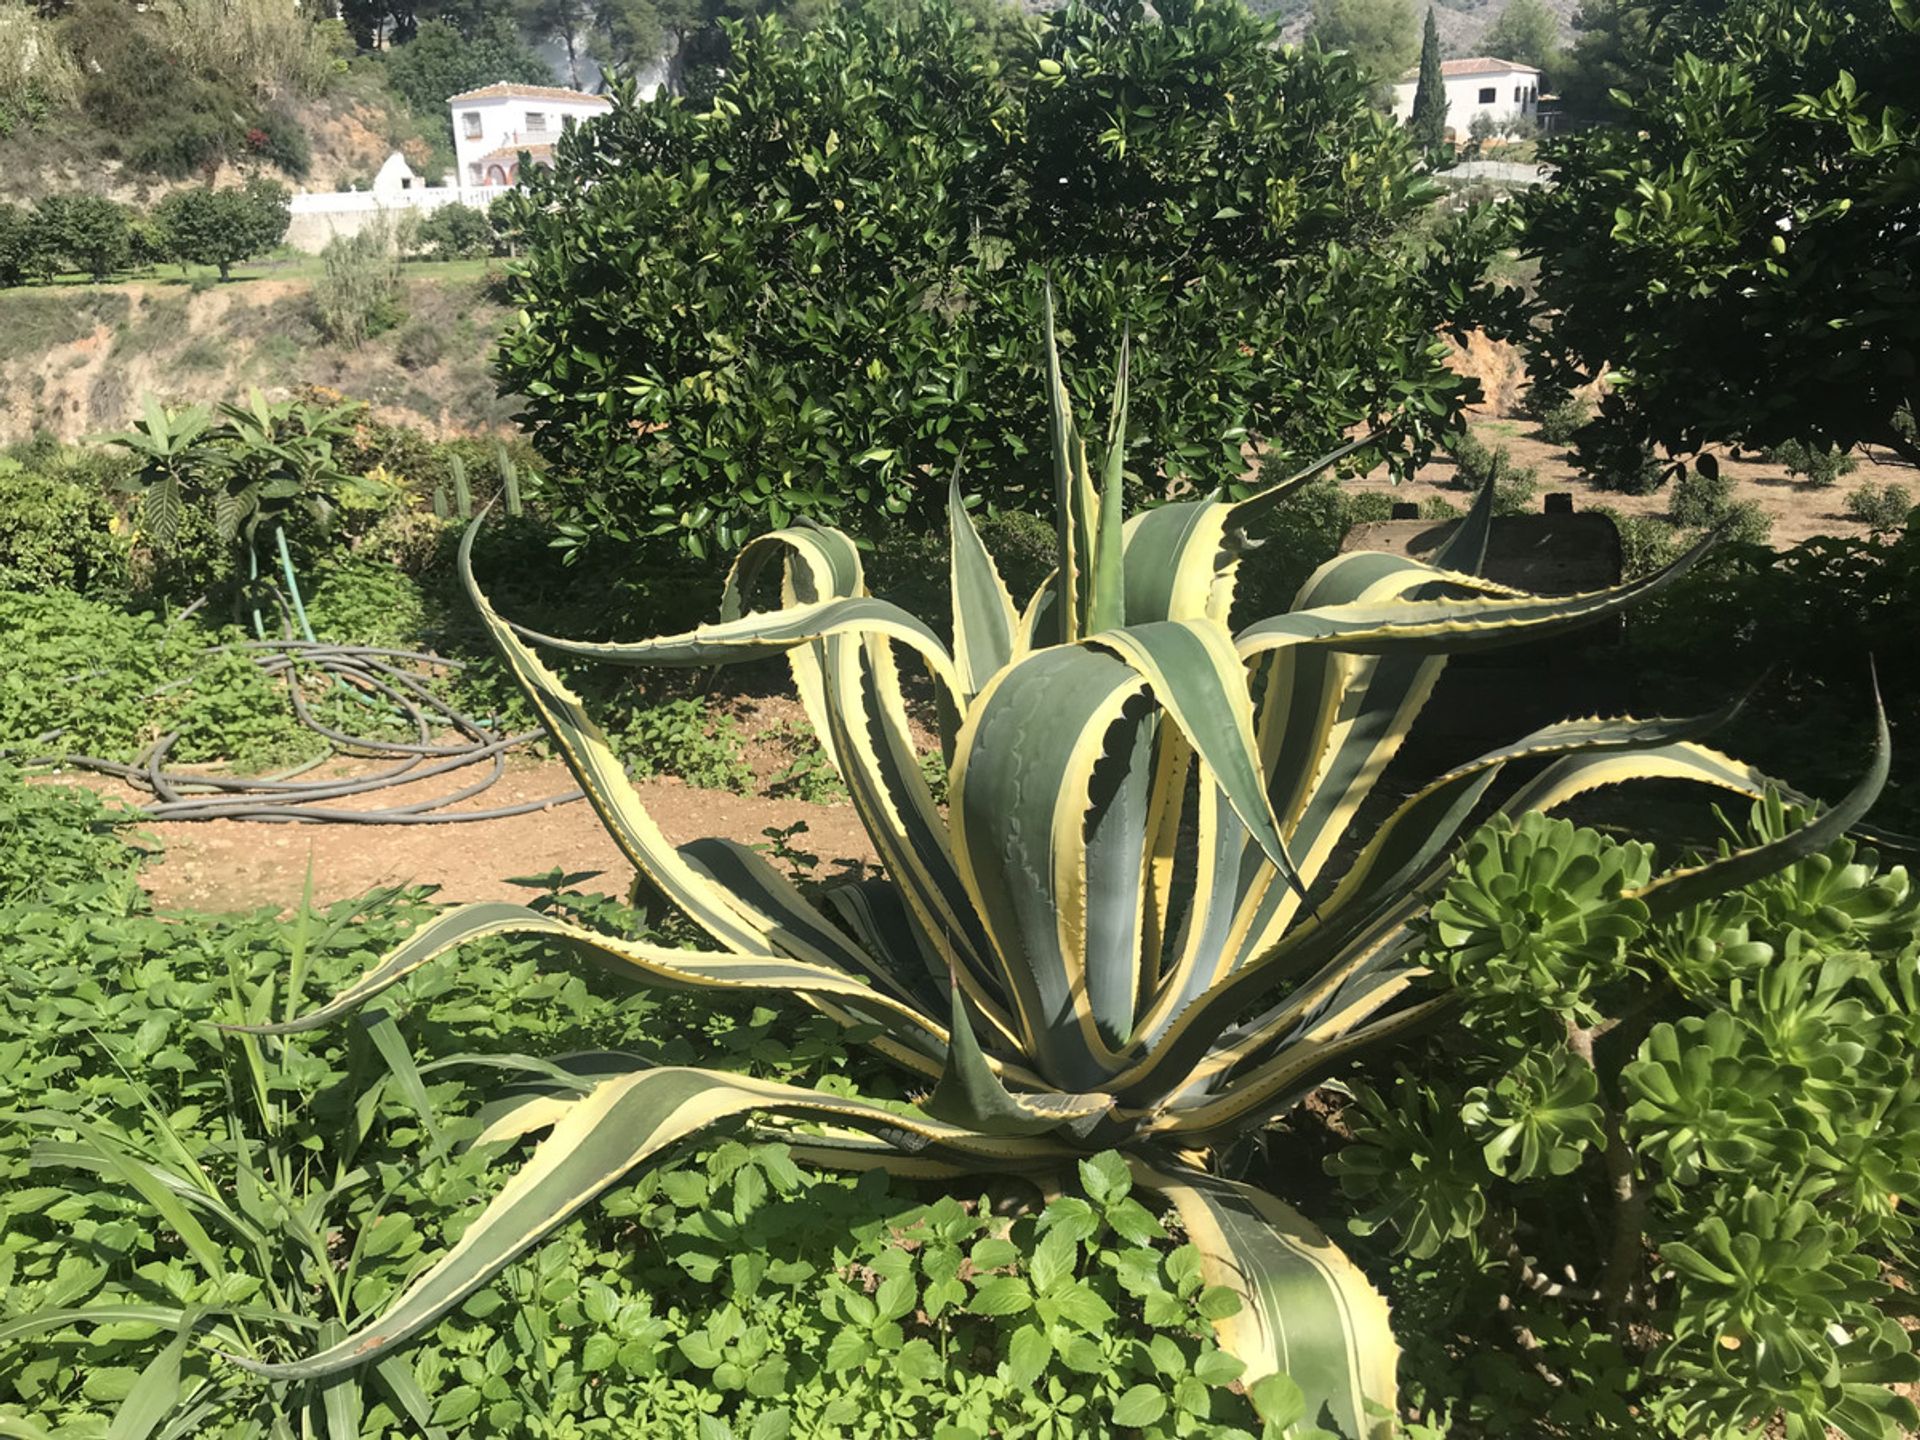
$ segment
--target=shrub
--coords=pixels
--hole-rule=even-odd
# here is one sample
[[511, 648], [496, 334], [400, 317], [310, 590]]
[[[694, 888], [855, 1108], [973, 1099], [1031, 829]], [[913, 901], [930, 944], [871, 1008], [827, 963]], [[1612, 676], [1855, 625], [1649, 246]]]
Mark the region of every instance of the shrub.
[[1857, 468], [1857, 463], [1850, 455], [1835, 447], [1814, 446], [1798, 441], [1787, 441], [1774, 446], [1766, 452], [1766, 458], [1782, 466], [1791, 475], [1802, 477], [1808, 483], [1821, 488], [1831, 487], [1841, 478]]
[[1708, 473], [1689, 471], [1675, 482], [1670, 499], [1669, 516], [1674, 524], [1684, 527], [1711, 528], [1720, 523], [1733, 506], [1733, 481], [1717, 471]]
[[[1352, 1138], [1329, 1165], [1364, 1214], [1354, 1225], [1424, 1263], [1429, 1334], [1409, 1368], [1424, 1373], [1424, 1400], [1491, 1434], [1530, 1433], [1542, 1411], [1578, 1419], [1580, 1435], [1856, 1434], [1888, 1440], [1920, 1419], [1901, 1389], [1920, 1376], [1888, 1276], [1903, 1273], [1914, 1223], [1904, 1202], [1920, 1179], [1920, 1090], [1908, 1059], [1915, 1023], [1911, 955], [1920, 935], [1920, 902], [1903, 867], [1881, 871], [1876, 854], [1845, 840], [1715, 900], [1669, 902], [1652, 849], [1532, 814], [1496, 820], [1466, 847], [1427, 923], [1429, 963], [1462, 1008], [1445, 1044], [1421, 1046], [1393, 1079], [1355, 1087]], [[1727, 841], [1734, 848], [1775, 843], [1801, 818], [1770, 798]], [[1446, 1358], [1442, 1335], [1469, 1364]]]
[[1875, 536], [1896, 532], [1906, 526], [1914, 506], [1913, 493], [1906, 487], [1890, 481], [1881, 485], [1862, 485], [1848, 494], [1845, 513]]
[[107, 595], [123, 593], [128, 581], [128, 545], [118, 532], [118, 518], [102, 487], [66, 475], [38, 473], [11, 459], [0, 458], [0, 590], [41, 591], [60, 589], [82, 594]]
[[[1124, 379], [1097, 485], [1049, 343], [1060, 579], [1018, 609], [951, 488], [953, 649], [913, 616], [866, 595], [854, 542], [841, 531], [800, 526], [757, 540], [727, 581], [720, 624], [633, 645], [561, 640], [518, 630], [490, 607], [463, 551], [463, 577], [492, 639], [650, 889], [713, 937], [710, 951], [647, 946], [493, 905], [449, 911], [319, 1009], [258, 1030], [291, 1034], [358, 1007], [465, 940], [503, 933], [565, 934], [649, 982], [676, 987], [755, 986], [870, 1022], [924, 1099], [918, 1109], [821, 1089], [750, 1084], [711, 1069], [620, 1062], [593, 1076], [534, 1080], [488, 1132], [495, 1139], [550, 1129], [507, 1191], [376, 1317], [294, 1364], [258, 1367], [273, 1379], [311, 1383], [375, 1360], [442, 1316], [620, 1174], [709, 1122], [752, 1113], [766, 1126], [825, 1118], [846, 1133], [801, 1142], [864, 1169], [902, 1149], [948, 1176], [1075, 1167], [1094, 1205], [1156, 1191], [1224, 1283], [1212, 1311], [1224, 1321], [1251, 1304], [1276, 1317], [1320, 1305], [1327, 1344], [1290, 1353], [1267, 1323], [1222, 1327], [1257, 1407], [1280, 1429], [1314, 1415], [1353, 1435], [1393, 1408], [1395, 1344], [1371, 1288], [1276, 1198], [1202, 1169], [1201, 1152], [1250, 1136], [1341, 1061], [1440, 1008], [1403, 1002], [1424, 888], [1478, 799], [1512, 758], [1544, 761], [1523, 802], [1547, 810], [1601, 784], [1643, 777], [1695, 779], [1752, 795], [1763, 782], [1717, 754], [1687, 747], [1688, 723], [1584, 720], [1547, 728], [1453, 771], [1402, 801], [1364, 839], [1348, 830], [1451, 654], [1555, 634], [1604, 618], [1677, 577], [1558, 602], [1474, 582], [1491, 520], [1487, 491], [1429, 564], [1356, 552], [1320, 568], [1296, 612], [1228, 631], [1244, 518], [1280, 497], [1166, 504], [1126, 528], [1121, 512], [1128, 406]], [[890, 877], [813, 900], [735, 843], [667, 843], [574, 694], [530, 646], [565, 656], [691, 668], [782, 653]], [[1866, 779], [1825, 816], [1640, 890], [1649, 907], [1717, 893], [1824, 847], [1870, 805], [1886, 772], [1884, 737]], [[946, 811], [935, 809], [888, 645], [906, 645], [935, 678], [940, 750], [953, 750]], [[1024, 1345], [1038, 1363], [1063, 1344], [1071, 1238], [1048, 1225], [1059, 1262], [994, 1301], [1037, 1331]], [[1121, 1398], [1116, 1424], [1152, 1425], [1162, 1408]], [[780, 609], [751, 609], [777, 578]], [[1256, 715], [1248, 685], [1272, 673]], [[875, 1320], [862, 1306], [850, 1347]], [[1271, 1375], [1289, 1368], [1283, 1408]]]
[[1577, 392], [1556, 391], [1535, 383], [1527, 393], [1528, 413], [1537, 423], [1540, 438], [1551, 444], [1568, 445], [1573, 442], [1578, 431], [1593, 418], [1593, 406], [1590, 398]]
[[421, 222], [417, 236], [421, 249], [435, 259], [444, 260], [481, 258], [496, 253], [496, 236], [487, 212], [464, 204], [456, 203], [440, 207], [428, 213]]
[[628, 98], [557, 146], [554, 170], [538, 169], [493, 209], [529, 259], [506, 282], [525, 320], [505, 337], [498, 367], [557, 477], [553, 497], [568, 524], [613, 535], [676, 534], [708, 552], [797, 515], [878, 532], [908, 514], [929, 530], [956, 460], [991, 507], [1034, 509], [1050, 484], [1033, 439], [1047, 424], [1030, 344], [1041, 277], [1054, 277], [1068, 353], [1090, 359], [1129, 320], [1144, 343], [1135, 356], [1144, 449], [1128, 459], [1142, 486], [1239, 484], [1249, 442], [1299, 460], [1339, 442], [1357, 415], [1384, 418], [1383, 453], [1404, 470], [1469, 396], [1430, 338], [1437, 326], [1462, 320], [1492, 236], [1479, 227], [1411, 234], [1434, 195], [1400, 129], [1376, 111], [1351, 58], [1278, 45], [1273, 26], [1216, 0], [1159, 11], [1113, 3], [1052, 11], [1038, 60], [1001, 68], [979, 36], [933, 0], [902, 12], [847, 6], [799, 37], [772, 19], [750, 22], [712, 103]]
[[1456, 489], [1475, 489], [1484, 483], [1490, 472], [1494, 478], [1498, 513], [1523, 513], [1529, 510], [1537, 485], [1537, 473], [1534, 468], [1514, 465], [1509, 448], [1503, 445], [1489, 447], [1470, 430], [1463, 428], [1445, 442], [1455, 465], [1449, 483]]
[[324, 334], [334, 342], [358, 349], [367, 339], [394, 327], [404, 317], [400, 305], [401, 281], [400, 252], [393, 229], [382, 216], [355, 234], [331, 238], [322, 252], [324, 272], [313, 288], [316, 320]]

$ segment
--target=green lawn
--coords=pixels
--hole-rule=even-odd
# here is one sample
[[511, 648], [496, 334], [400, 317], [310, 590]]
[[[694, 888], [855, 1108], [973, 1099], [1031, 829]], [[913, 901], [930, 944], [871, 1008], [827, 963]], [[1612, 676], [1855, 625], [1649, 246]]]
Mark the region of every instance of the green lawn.
[[[234, 267], [231, 283], [238, 284], [260, 280], [317, 280], [324, 272], [324, 265], [319, 256], [286, 252]], [[141, 285], [165, 288], [186, 288], [220, 283], [216, 267], [201, 265], [180, 266], [171, 264], [144, 271], [117, 274], [100, 283]], [[484, 259], [407, 262], [404, 277], [460, 281], [481, 279], [494, 262]], [[90, 275], [75, 273], [56, 276], [48, 282], [0, 290], [0, 294], [55, 288], [82, 288], [97, 284]]]

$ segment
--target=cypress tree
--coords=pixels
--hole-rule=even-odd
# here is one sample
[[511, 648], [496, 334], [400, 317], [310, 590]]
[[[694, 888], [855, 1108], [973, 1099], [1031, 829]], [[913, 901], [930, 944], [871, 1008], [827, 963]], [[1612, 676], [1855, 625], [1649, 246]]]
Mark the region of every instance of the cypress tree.
[[1409, 123], [1416, 144], [1430, 153], [1444, 146], [1447, 105], [1435, 14], [1430, 6], [1426, 17], [1417, 84]]

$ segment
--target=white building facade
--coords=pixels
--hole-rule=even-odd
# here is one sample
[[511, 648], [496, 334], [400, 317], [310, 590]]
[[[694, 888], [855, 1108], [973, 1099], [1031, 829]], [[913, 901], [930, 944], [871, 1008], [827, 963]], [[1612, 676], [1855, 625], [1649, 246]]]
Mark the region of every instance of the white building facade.
[[293, 194], [290, 204], [291, 218], [285, 244], [307, 253], [318, 253], [334, 237], [356, 233], [383, 216], [400, 211], [427, 212], [455, 202], [480, 208], [517, 183], [522, 154], [533, 164], [552, 165], [553, 144], [570, 128], [612, 110], [611, 99], [562, 88], [500, 83], [452, 97], [448, 101], [458, 167], [435, 184], [416, 174], [397, 151], [389, 157], [367, 190]]
[[[1464, 142], [1475, 118], [1484, 114], [1496, 127], [1537, 116], [1541, 72], [1534, 67], [1490, 56], [1444, 61], [1441, 66], [1446, 98], [1445, 125], [1455, 139]], [[1411, 117], [1419, 77], [1416, 69], [1403, 76], [1394, 86], [1394, 116], [1403, 124]]]
[[613, 107], [609, 98], [561, 88], [499, 83], [451, 97], [448, 103], [452, 118], [459, 184], [463, 187], [500, 187], [516, 183], [518, 159], [523, 152], [535, 163], [551, 165], [552, 145], [572, 126], [606, 113]]

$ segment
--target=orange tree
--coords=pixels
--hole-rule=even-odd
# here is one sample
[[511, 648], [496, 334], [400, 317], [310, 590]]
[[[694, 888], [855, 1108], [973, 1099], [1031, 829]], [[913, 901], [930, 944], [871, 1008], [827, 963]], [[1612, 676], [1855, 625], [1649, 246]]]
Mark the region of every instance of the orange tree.
[[498, 365], [557, 475], [549, 491], [576, 534], [675, 535], [702, 553], [800, 516], [864, 531], [898, 516], [932, 519], [954, 462], [989, 502], [1019, 503], [1046, 492], [1046, 461], [1029, 444], [1045, 427], [1033, 345], [1042, 275], [1057, 286], [1063, 351], [1091, 363], [1128, 322], [1137, 337], [1143, 440], [1127, 461], [1142, 482], [1237, 483], [1249, 442], [1305, 457], [1334, 446], [1356, 425], [1384, 425], [1383, 447], [1401, 462], [1423, 452], [1468, 398], [1469, 385], [1447, 370], [1437, 329], [1465, 318], [1487, 242], [1474, 226], [1440, 244], [1426, 220], [1436, 191], [1349, 61], [1278, 45], [1275, 28], [1225, 0], [1171, 0], [1151, 16], [1124, 0], [1074, 6], [1052, 15], [1032, 48], [1007, 60], [941, 0], [879, 14], [857, 7], [802, 35], [769, 18], [733, 32], [734, 65], [709, 100], [620, 98], [611, 115], [571, 132], [506, 205], [526, 255], [510, 284], [522, 319], [505, 337]]

